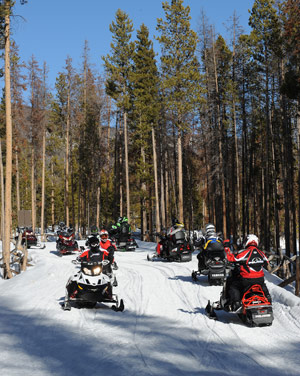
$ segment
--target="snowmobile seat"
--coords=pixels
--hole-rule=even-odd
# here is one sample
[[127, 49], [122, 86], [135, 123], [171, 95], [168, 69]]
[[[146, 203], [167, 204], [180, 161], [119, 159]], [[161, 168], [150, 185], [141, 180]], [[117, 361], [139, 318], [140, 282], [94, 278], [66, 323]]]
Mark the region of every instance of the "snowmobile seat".
[[225, 253], [224, 249], [223, 244], [217, 241], [213, 242], [210, 242], [207, 247], [206, 250], [207, 251], [207, 255], [209, 258], [213, 258], [218, 257], [222, 259], [225, 259]]

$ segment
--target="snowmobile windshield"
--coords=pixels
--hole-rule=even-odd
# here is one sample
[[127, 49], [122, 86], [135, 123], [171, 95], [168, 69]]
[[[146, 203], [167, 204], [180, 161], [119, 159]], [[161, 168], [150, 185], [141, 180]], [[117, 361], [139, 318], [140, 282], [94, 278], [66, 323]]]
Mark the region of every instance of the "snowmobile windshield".
[[84, 274], [92, 276], [97, 276], [101, 274], [102, 272], [102, 264], [99, 262], [82, 262], [81, 269]]

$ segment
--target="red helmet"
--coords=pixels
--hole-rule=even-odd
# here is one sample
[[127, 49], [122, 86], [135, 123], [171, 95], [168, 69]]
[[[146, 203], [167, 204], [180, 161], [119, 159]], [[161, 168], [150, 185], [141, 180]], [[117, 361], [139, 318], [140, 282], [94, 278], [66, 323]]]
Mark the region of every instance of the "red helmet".
[[103, 229], [100, 231], [100, 235], [101, 241], [106, 242], [108, 239], [108, 234], [107, 230]]

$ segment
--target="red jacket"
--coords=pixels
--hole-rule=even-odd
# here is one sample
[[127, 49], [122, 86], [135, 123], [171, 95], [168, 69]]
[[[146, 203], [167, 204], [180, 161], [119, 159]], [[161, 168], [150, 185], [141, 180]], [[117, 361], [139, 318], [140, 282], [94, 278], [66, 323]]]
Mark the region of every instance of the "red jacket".
[[232, 262], [236, 261], [236, 260], [233, 253], [232, 252], [230, 248], [230, 247], [225, 246], [224, 249], [226, 256], [226, 257], [229, 262]]
[[[82, 261], [90, 261], [90, 254], [91, 256], [90, 252], [92, 252], [89, 250], [84, 251], [80, 256], [79, 256]], [[100, 251], [96, 253], [92, 253], [92, 255], [100, 255], [100, 259], [102, 260], [107, 259], [108, 253], [106, 252], [101, 251], [103, 250], [98, 250]]]
[[255, 246], [250, 246], [245, 249], [240, 251], [239, 251], [235, 258], [237, 262], [238, 261], [243, 261], [240, 266], [240, 276], [243, 278], [259, 278], [264, 277], [263, 267], [268, 265], [268, 260], [264, 253]]
[[[104, 241], [100, 240], [100, 251], [104, 252], [105, 256], [106, 260], [107, 259], [113, 263], [114, 261], [114, 252], [116, 249], [115, 245], [112, 244], [111, 240], [107, 239], [106, 242], [102, 242]], [[111, 248], [109, 247], [113, 247], [114, 249]]]

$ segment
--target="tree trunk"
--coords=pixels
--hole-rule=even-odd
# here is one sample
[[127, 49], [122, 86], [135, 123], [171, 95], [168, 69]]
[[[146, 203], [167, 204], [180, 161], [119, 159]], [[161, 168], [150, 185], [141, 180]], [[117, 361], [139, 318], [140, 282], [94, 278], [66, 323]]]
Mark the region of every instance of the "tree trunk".
[[152, 129], [152, 137], [153, 157], [153, 166], [154, 170], [155, 190], [155, 205], [156, 211], [155, 209], [156, 219], [156, 231], [159, 232], [161, 231], [160, 219], [159, 210], [159, 201], [158, 186], [158, 182], [157, 163], [157, 155], [156, 146], [155, 131], [153, 126]]
[[43, 131], [42, 151], [42, 190], [41, 195], [42, 193], [41, 202], [41, 237], [43, 241], [45, 240], [44, 237], [44, 229], [45, 223], [44, 223], [45, 203], [45, 165], [46, 145], [46, 132], [45, 125]]
[[19, 165], [19, 152], [17, 147], [16, 152], [16, 193], [17, 209], [17, 213], [19, 213], [20, 209], [20, 182]]
[[65, 208], [66, 226], [69, 227], [69, 149], [70, 139], [69, 141], [70, 135], [69, 136], [70, 131], [70, 121], [71, 115], [70, 110], [71, 112], [70, 105], [70, 81], [71, 79], [69, 74], [68, 76], [68, 84], [67, 105], [67, 116], [66, 127], [66, 131], [65, 160]]
[[213, 53], [214, 73], [215, 79], [216, 101], [217, 116], [218, 138], [218, 143], [219, 165], [219, 182], [221, 189], [222, 208], [223, 228], [223, 235], [226, 239], [226, 232], [227, 227], [226, 218], [226, 202], [225, 193], [224, 170], [223, 164], [222, 143], [222, 131], [221, 122], [220, 103], [218, 83], [218, 79], [216, 63], [216, 56], [214, 46], [214, 35], [212, 38]]
[[126, 190], [126, 200], [127, 214], [128, 222], [130, 222], [130, 196], [129, 177], [129, 171], [128, 152], [128, 143], [127, 124], [127, 113], [125, 110], [123, 115], [124, 117], [124, 136], [125, 156], [125, 170]]
[[[169, 181], [168, 168], [166, 168], [165, 171], [165, 202], [166, 206], [165, 210], [166, 214], [166, 220], [165, 218], [166, 223], [166, 227], [167, 226], [170, 220], [169, 205], [170, 196], [169, 195]], [[165, 165], [168, 166], [168, 154], [166, 149], [165, 152]]]
[[55, 205], [54, 188], [54, 172], [53, 161], [51, 161], [51, 213], [52, 227], [55, 223]]
[[[144, 234], [146, 233], [147, 229], [147, 216], [146, 203], [147, 191], [147, 187], [145, 182], [143, 178], [141, 186], [142, 195], [141, 204], [141, 210], [142, 218], [141, 216], [142, 224], [142, 228], [141, 226], [142, 234], [142, 240], [144, 240]], [[141, 149], [141, 154], [144, 166], [145, 166], [146, 162], [144, 146]]]
[[1, 192], [1, 234], [2, 244], [2, 248], [5, 249], [5, 203], [5, 198], [4, 179], [3, 161], [2, 154], [2, 141], [0, 138], [0, 172]]
[[35, 154], [33, 145], [32, 144], [31, 161], [31, 194], [32, 214], [32, 230], [35, 231], [36, 223], [36, 204], [35, 177]]
[[12, 274], [9, 263], [10, 263], [10, 250], [11, 218], [11, 203], [12, 181], [12, 121], [11, 106], [10, 63], [10, 7], [11, 3], [10, 0], [5, 0], [5, 12], [6, 10], [5, 19], [5, 97], [6, 119], [6, 166], [5, 189], [5, 241], [3, 251], [3, 258], [5, 270], [4, 271], [4, 278], [12, 278]]
[[178, 139], [177, 143], [178, 157], [178, 197], [179, 219], [179, 220], [182, 224], [184, 220], [183, 207], [183, 170], [182, 163], [183, 165], [182, 156], [182, 132], [180, 128], [178, 128]]

